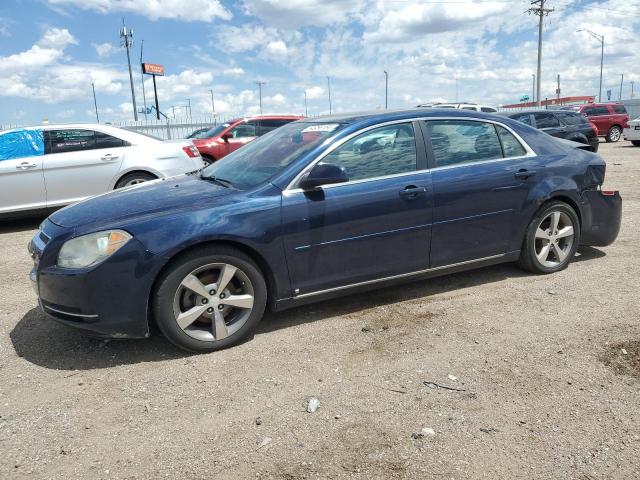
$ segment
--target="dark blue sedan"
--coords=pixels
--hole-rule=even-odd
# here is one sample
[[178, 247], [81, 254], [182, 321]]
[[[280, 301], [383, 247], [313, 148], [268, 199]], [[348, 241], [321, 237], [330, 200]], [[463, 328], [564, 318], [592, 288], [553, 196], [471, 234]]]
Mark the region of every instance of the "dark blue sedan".
[[253, 332], [268, 303], [273, 310], [417, 277], [427, 277], [504, 262], [516, 262], [533, 273], [552, 273], [567, 267], [579, 245], [606, 246], [615, 240], [620, 226], [621, 200], [617, 192], [601, 191], [606, 163], [597, 155], [583, 150], [584, 145], [559, 140], [521, 123], [494, 115], [450, 110], [408, 111], [325, 117], [292, 123], [273, 131], [199, 172], [147, 183], [102, 195], [56, 212], [45, 220], [28, 247], [36, 264], [31, 274], [43, 311], [57, 321], [106, 337], [148, 337], [150, 321], [155, 321], [168, 340], [189, 351], [209, 351], [233, 345]]

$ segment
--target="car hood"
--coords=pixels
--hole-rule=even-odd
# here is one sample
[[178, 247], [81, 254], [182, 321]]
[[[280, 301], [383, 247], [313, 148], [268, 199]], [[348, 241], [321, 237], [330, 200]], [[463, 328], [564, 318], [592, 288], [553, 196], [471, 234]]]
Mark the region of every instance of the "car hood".
[[52, 214], [48, 220], [62, 227], [78, 227], [92, 223], [102, 223], [107, 224], [115, 220], [121, 221], [146, 216], [182, 210], [194, 210], [200, 207], [212, 207], [210, 198], [230, 195], [238, 191], [200, 178], [196, 173], [147, 182], [93, 197], [74, 205], [62, 209]]

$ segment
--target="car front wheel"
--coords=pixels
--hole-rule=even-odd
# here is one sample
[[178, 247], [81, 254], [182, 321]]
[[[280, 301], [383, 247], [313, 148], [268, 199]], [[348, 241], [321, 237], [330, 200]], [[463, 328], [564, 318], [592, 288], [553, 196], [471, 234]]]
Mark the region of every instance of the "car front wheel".
[[640, 147], [640, 140], [634, 140], [630, 142], [633, 144], [631, 145], [636, 146]]
[[531, 272], [541, 274], [553, 273], [562, 270], [567, 266], [574, 256], [579, 243], [580, 229], [579, 221], [576, 213], [570, 206], [563, 202], [553, 201], [544, 206], [532, 219], [527, 229], [519, 263], [522, 268]]
[[267, 290], [264, 278], [259, 268], [248, 256], [238, 250], [223, 246], [213, 246], [192, 251], [174, 262], [161, 278], [152, 300], [153, 314], [159, 328], [170, 341], [182, 349], [194, 352], [207, 352], [229, 347], [251, 334], [262, 317], [266, 306]]
[[615, 142], [619, 141], [621, 137], [622, 131], [620, 127], [615, 125], [610, 128], [610, 129], [607, 135], [606, 140], [608, 142]]

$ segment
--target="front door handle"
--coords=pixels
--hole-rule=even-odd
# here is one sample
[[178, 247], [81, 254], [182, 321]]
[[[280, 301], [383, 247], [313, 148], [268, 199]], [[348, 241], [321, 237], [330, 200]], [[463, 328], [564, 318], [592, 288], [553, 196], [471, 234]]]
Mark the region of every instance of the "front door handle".
[[37, 167], [37, 164], [33, 163], [23, 162], [15, 167], [17, 168], [15, 169], [21, 170], [25, 170]]
[[536, 171], [535, 171], [523, 169], [520, 170], [514, 174], [515, 178], [520, 179], [526, 179], [535, 175]]
[[414, 185], [409, 185], [399, 192], [400, 197], [411, 200], [417, 198], [417, 197], [425, 194], [427, 189], [424, 187], [418, 187]]

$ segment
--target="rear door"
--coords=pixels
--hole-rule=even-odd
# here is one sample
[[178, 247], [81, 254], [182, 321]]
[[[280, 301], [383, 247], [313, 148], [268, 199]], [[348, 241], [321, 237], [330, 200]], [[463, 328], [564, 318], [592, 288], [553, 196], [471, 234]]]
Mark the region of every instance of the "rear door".
[[259, 120], [259, 125], [257, 133], [259, 137], [271, 131], [287, 124], [293, 121], [293, 119], [263, 119], [265, 118]]
[[590, 106], [584, 108], [582, 113], [592, 122], [596, 125], [599, 135], [607, 135], [608, 132], [611, 126], [611, 116], [608, 109], [604, 106]]
[[44, 208], [46, 204], [45, 188], [43, 170], [44, 146], [43, 134], [41, 129], [24, 129], [0, 134], [0, 213]]
[[494, 123], [455, 119], [428, 121], [424, 123], [432, 172], [434, 210], [430, 258], [432, 267], [439, 267], [504, 254], [521, 246], [514, 246], [515, 220], [523, 207], [529, 191], [535, 181], [536, 170], [540, 167], [537, 158], [532, 156], [514, 135], [505, 128]]
[[119, 172], [125, 153], [126, 142], [111, 135], [89, 129], [73, 128], [75, 129], [52, 129], [45, 132], [46, 153], [44, 163], [44, 174], [47, 193], [47, 206], [52, 207], [77, 202], [87, 197], [107, 191], [115, 175]]

